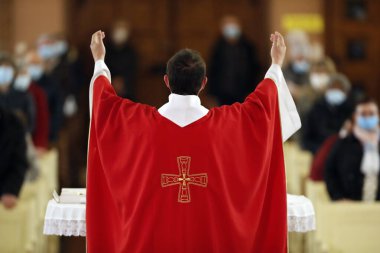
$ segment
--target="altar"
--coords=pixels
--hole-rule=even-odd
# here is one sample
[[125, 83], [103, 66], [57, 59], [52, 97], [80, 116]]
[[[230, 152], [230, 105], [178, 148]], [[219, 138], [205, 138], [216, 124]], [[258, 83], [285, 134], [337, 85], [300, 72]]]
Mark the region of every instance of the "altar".
[[[52, 198], [48, 203], [45, 215], [44, 229], [43, 232], [46, 235], [71, 236], [86, 236], [86, 220], [85, 216], [86, 210], [86, 205], [82, 203], [78, 204], [69, 204], [59, 203]], [[314, 208], [311, 201], [307, 198], [303, 196], [292, 195], [288, 194], [287, 198], [288, 214], [287, 212], [288, 232], [306, 232], [315, 230], [316, 226]]]

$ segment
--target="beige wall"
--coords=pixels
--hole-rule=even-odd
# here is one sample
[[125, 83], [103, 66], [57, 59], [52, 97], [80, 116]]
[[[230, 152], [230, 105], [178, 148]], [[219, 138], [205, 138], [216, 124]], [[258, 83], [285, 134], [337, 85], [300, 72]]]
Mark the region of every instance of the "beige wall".
[[33, 46], [38, 36], [43, 33], [58, 33], [65, 32], [65, 6], [64, 4], [65, 0], [13, 0], [12, 33], [12, 42], [24, 41]]

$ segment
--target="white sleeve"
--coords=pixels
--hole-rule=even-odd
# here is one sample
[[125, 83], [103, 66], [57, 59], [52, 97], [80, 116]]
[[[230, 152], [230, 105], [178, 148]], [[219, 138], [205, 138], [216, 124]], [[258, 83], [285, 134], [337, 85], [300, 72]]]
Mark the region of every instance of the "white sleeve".
[[111, 75], [109, 70], [106, 64], [105, 64], [104, 60], [97, 60], [95, 63], [93, 78], [93, 79], [99, 76], [99, 75], [103, 75], [107, 77], [110, 82], [111, 82]]
[[278, 94], [279, 106], [281, 122], [282, 135], [283, 143], [294, 134], [298, 130], [301, 128], [301, 121], [294, 101], [289, 90], [282, 72], [281, 67], [277, 64], [272, 64], [265, 76], [265, 78], [269, 78], [273, 80], [277, 86]]
[[101, 76], [99, 75], [104, 75], [109, 81], [111, 84], [111, 75], [109, 70], [107, 66], [104, 61], [105, 60], [97, 60], [95, 63], [93, 77], [92, 77], [89, 89], [89, 98], [90, 114], [90, 118], [92, 114], [93, 89], [94, 83], [97, 77]]

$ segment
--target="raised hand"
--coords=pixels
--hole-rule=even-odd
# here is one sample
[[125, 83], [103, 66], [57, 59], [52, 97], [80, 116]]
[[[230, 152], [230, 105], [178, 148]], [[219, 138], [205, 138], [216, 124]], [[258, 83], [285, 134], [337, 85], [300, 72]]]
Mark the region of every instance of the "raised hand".
[[271, 43], [272, 41], [271, 56], [272, 60], [272, 64], [277, 64], [281, 66], [282, 66], [283, 63], [285, 58], [286, 53], [286, 49], [285, 42], [283, 36], [278, 32], [273, 33], [275, 34], [271, 34], [270, 39]]
[[90, 46], [92, 53], [95, 63], [98, 60], [104, 60], [106, 52], [103, 40], [105, 37], [105, 33], [100, 30], [96, 32], [92, 35], [92, 37]]

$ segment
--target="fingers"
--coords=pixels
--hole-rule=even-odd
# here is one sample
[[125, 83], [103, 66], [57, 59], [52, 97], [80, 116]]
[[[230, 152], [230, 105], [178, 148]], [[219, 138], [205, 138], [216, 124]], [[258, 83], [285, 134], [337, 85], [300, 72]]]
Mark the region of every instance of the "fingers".
[[275, 33], [278, 39], [278, 42], [279, 46], [285, 46], [285, 41], [283, 37], [280, 33], [276, 31]]
[[273, 46], [281, 47], [285, 47], [285, 42], [283, 37], [280, 33], [276, 31], [276, 32], [271, 34], [270, 36], [270, 40], [273, 44]]
[[105, 33], [102, 31], [100, 30], [96, 32], [92, 35], [91, 42], [91, 44], [97, 44], [102, 42], [102, 41], [105, 37]]

